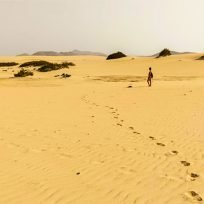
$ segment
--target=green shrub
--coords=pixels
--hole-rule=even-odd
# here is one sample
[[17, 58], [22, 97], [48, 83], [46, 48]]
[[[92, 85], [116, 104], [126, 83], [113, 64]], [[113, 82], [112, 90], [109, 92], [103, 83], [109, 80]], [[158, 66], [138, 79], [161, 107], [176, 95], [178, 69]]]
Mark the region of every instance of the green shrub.
[[65, 68], [69, 68], [69, 66], [75, 66], [75, 64], [71, 62], [64, 62], [60, 64], [47, 62], [48, 61], [39, 60], [41, 61], [32, 61], [21, 64], [19, 67], [31, 67], [29, 66], [37, 67], [41, 67], [37, 69], [38, 71], [42, 72], [46, 72], [50, 71], [57, 70]]
[[67, 64], [69, 66], [77, 66], [72, 62], [65, 62], [61, 64]]
[[69, 66], [75, 66], [75, 64], [71, 62], [64, 62], [60, 64], [54, 63], [50, 63], [40, 67], [40, 68], [37, 70], [41, 72], [45, 72], [57, 70], [65, 68], [69, 68]]
[[60, 76], [59, 74], [54, 76], [55, 77], [67, 78], [71, 77], [71, 75], [66, 73], [62, 73]]
[[31, 67], [31, 66], [35, 67], [40, 66], [44, 66], [52, 63], [45, 61], [41, 60], [39, 61], [32, 61], [21, 64], [19, 67]]
[[19, 64], [15, 62], [14, 62], [0, 62], [0, 67], [6, 67], [15, 66]]
[[71, 75], [66, 73], [64, 73], [60, 76], [63, 78], [67, 78], [71, 77]]
[[32, 72], [28, 70], [21, 69], [17, 74], [14, 74], [14, 77], [20, 77], [33, 76], [33, 72]]
[[46, 72], [60, 69], [59, 66], [58, 66], [55, 64], [49, 64], [45, 65], [39, 68], [38, 71], [41, 72]]

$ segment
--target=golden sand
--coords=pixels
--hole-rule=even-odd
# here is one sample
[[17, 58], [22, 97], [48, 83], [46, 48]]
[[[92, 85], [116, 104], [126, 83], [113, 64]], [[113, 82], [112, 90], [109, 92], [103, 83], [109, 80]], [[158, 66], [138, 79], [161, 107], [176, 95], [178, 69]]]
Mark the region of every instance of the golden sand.
[[[34, 76], [26, 78], [12, 78], [19, 68], [10, 68], [5, 71], [0, 67], [0, 194], [0, 203], [5, 204], [101, 204], [168, 204], [203, 203], [204, 193], [204, 61], [194, 60], [201, 55], [178, 55], [159, 59], [131, 57], [112, 61], [107, 61], [102, 57], [0, 57], [1, 62], [14, 61], [20, 63], [35, 59], [41, 59], [55, 62], [72, 61], [78, 66], [63, 70], [46, 73], [34, 72]], [[153, 69], [154, 79], [152, 88], [147, 87], [146, 78], [149, 66]], [[63, 73], [70, 73], [72, 78], [60, 79], [53, 76]]]

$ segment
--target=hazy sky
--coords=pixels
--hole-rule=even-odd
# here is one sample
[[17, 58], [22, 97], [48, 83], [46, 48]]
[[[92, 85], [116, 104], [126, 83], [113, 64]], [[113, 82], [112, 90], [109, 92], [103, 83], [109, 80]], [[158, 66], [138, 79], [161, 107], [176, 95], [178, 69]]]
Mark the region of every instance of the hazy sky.
[[204, 52], [204, 0], [0, 0], [0, 55], [15, 55], [24, 52], [32, 53], [41, 50], [66, 51], [74, 49], [97, 51], [108, 53], [120, 50], [127, 54], [149, 55], [159, 51], [166, 47], [173, 50], [182, 51], [193, 51]]

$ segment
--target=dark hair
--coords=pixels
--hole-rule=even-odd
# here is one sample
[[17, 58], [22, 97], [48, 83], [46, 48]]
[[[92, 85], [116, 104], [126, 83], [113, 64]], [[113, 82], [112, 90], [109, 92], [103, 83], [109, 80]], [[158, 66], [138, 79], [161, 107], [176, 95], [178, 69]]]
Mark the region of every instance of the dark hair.
[[151, 70], [151, 67], [148, 69]]

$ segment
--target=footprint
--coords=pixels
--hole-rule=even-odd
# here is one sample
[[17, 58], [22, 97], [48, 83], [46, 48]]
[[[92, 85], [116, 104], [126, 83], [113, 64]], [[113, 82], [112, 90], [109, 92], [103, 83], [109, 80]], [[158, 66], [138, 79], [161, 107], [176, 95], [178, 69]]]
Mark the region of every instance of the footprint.
[[178, 154], [178, 151], [174, 150], [171, 152], [176, 155]]
[[199, 176], [199, 175], [195, 173], [191, 173], [190, 176], [193, 178], [198, 178]]
[[164, 147], [165, 145], [166, 144], [160, 143], [155, 143], [158, 145]]
[[190, 166], [190, 163], [186, 161], [180, 161], [182, 165], [183, 164], [185, 166]]
[[156, 140], [154, 137], [150, 136], [149, 137], [150, 139], [155, 140]]
[[134, 127], [129, 127], [130, 130], [134, 130]]
[[174, 156], [178, 154], [178, 151], [171, 151], [165, 154], [167, 156]]
[[195, 173], [192, 173], [188, 176], [190, 176], [190, 180], [193, 181], [195, 181], [197, 177], [198, 179], [199, 175]]
[[122, 124], [118, 123], [117, 124], [117, 125], [122, 127]]
[[135, 131], [132, 133], [140, 135], [141, 133]]
[[194, 191], [190, 191], [188, 192], [188, 196], [190, 196], [192, 198], [194, 198], [192, 199], [200, 202], [203, 201], [202, 197], [197, 193]]

